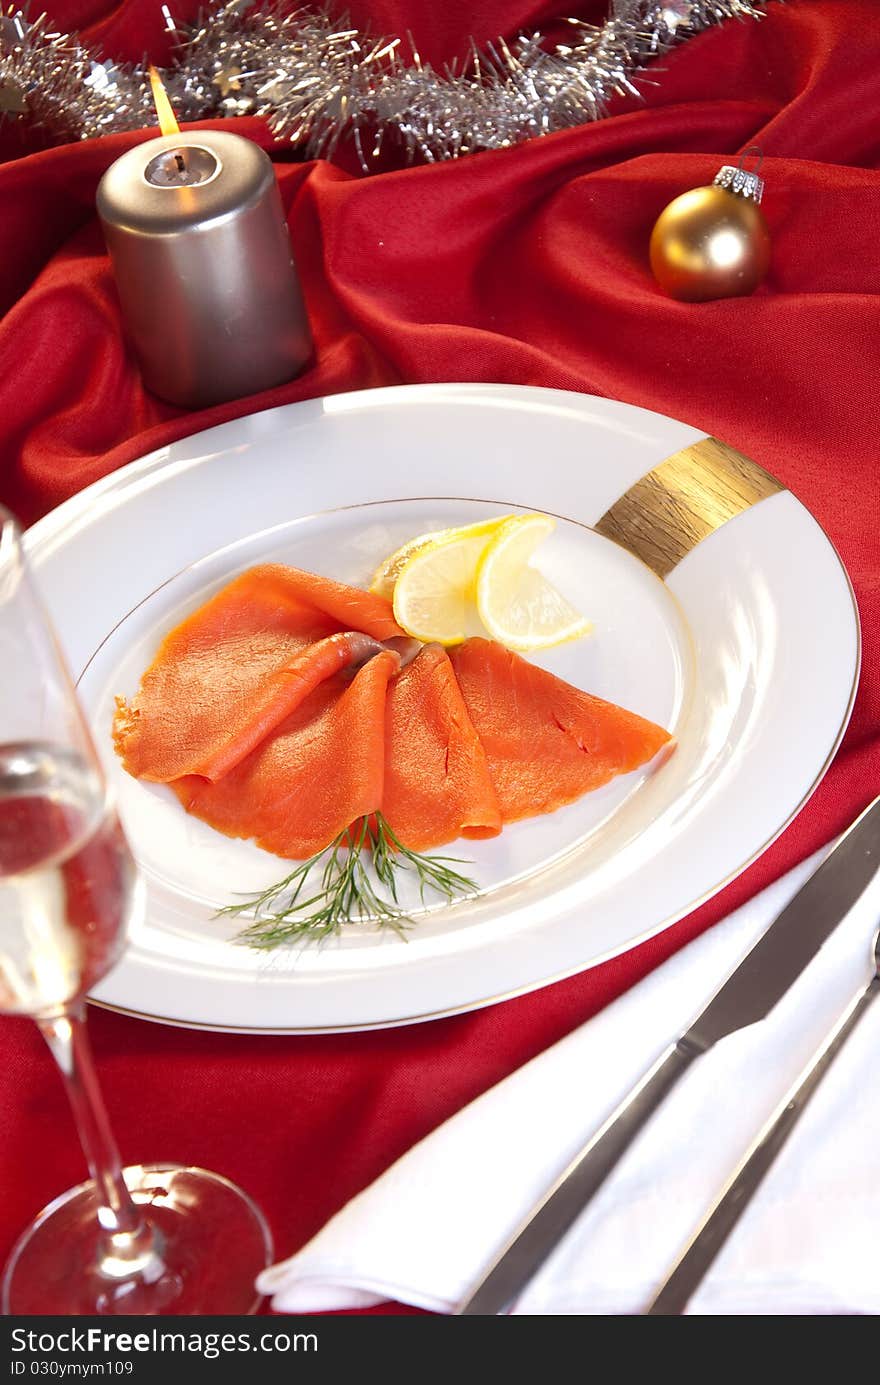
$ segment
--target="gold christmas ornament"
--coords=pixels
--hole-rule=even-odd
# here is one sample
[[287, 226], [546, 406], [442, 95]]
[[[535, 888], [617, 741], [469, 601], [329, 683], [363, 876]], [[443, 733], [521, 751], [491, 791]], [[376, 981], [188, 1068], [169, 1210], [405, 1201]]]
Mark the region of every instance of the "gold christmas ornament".
[[770, 263], [771, 244], [769, 230], [760, 208], [764, 185], [757, 173], [743, 168], [744, 155], [738, 167], [722, 166], [712, 185], [695, 188], [674, 199], [657, 218], [650, 239], [650, 264], [659, 286], [676, 299], [695, 302], [750, 294], [765, 277]]

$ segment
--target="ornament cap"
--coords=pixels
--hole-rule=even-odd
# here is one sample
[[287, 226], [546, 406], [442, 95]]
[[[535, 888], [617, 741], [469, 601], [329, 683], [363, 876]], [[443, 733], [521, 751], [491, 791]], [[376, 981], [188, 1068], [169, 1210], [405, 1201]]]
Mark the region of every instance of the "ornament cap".
[[[756, 146], [750, 146], [743, 154], [736, 166], [723, 165], [714, 179], [714, 185], [719, 186], [758, 205], [762, 202], [765, 181], [759, 177], [759, 172], [763, 159], [763, 152]], [[757, 156], [757, 164], [753, 170], [748, 170], [743, 166], [750, 153]]]

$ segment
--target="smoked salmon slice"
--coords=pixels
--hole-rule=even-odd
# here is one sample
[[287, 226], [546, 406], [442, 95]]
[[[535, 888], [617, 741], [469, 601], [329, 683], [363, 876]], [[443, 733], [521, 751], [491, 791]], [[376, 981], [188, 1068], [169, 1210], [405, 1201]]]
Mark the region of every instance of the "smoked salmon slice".
[[318, 684], [279, 726], [216, 784], [195, 775], [176, 780], [171, 786], [186, 810], [230, 837], [253, 838], [263, 848], [285, 858], [304, 859], [324, 849], [351, 824], [377, 810], [382, 802], [385, 765], [385, 704], [388, 681], [399, 668], [398, 655], [384, 651], [364, 665], [351, 680], [337, 674]]
[[113, 737], [126, 769], [135, 777], [165, 783], [195, 773], [216, 781], [237, 765], [327, 677], [377, 651], [376, 642], [403, 635], [385, 598], [289, 567], [270, 563], [243, 572], [168, 634], [163, 641], [131, 705], [119, 699]]
[[451, 661], [465, 705], [485, 753], [504, 823], [551, 812], [611, 780], [646, 764], [673, 739], [663, 728], [617, 706], [587, 694], [493, 642], [474, 637], [452, 651]]
[[386, 710], [385, 780], [381, 811], [398, 837], [411, 850], [422, 852], [460, 837], [495, 837], [502, 828], [502, 817], [483, 748], [463, 700], [449, 657], [442, 646], [428, 645], [389, 685]]
[[295, 569], [269, 563], [241, 573], [165, 636], [131, 703], [119, 699], [112, 732], [125, 768], [137, 778], [169, 783], [186, 810], [231, 837], [249, 838], [283, 858], [304, 859], [322, 850], [359, 819], [381, 812], [400, 842], [412, 852], [426, 851], [460, 837], [495, 837], [506, 823], [553, 811], [611, 780], [646, 764], [673, 740], [664, 728], [581, 691], [487, 639], [471, 639], [451, 652], [428, 644], [406, 665], [416, 643], [405, 638], [386, 599]]

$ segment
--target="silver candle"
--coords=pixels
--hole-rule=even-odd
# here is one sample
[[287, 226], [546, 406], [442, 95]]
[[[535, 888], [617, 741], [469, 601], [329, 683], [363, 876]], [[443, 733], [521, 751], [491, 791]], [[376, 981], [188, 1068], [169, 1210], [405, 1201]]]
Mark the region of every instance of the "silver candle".
[[193, 131], [162, 136], [130, 149], [105, 172], [97, 191], [97, 205], [113, 267], [124, 318], [147, 387], [165, 400], [188, 407], [203, 407], [278, 385], [293, 378], [311, 357], [311, 337], [272, 162], [254, 142], [228, 132]]

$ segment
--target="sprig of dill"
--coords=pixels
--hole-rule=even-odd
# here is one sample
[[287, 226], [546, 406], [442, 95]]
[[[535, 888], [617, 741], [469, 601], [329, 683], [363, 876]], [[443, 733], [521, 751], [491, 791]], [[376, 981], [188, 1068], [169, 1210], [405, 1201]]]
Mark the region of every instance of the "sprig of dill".
[[[398, 883], [402, 873], [416, 874], [421, 904], [426, 905], [431, 892], [451, 901], [476, 894], [476, 882], [451, 867], [468, 864], [458, 858], [418, 853], [405, 847], [381, 813], [362, 818], [342, 832], [328, 847], [297, 866], [290, 874], [257, 895], [219, 909], [217, 916], [238, 916], [252, 912], [255, 918], [238, 936], [239, 942], [266, 951], [304, 940], [323, 941], [340, 933], [346, 924], [371, 921], [404, 937], [413, 920], [399, 902]], [[318, 866], [322, 870], [316, 882], [314, 872]]]

